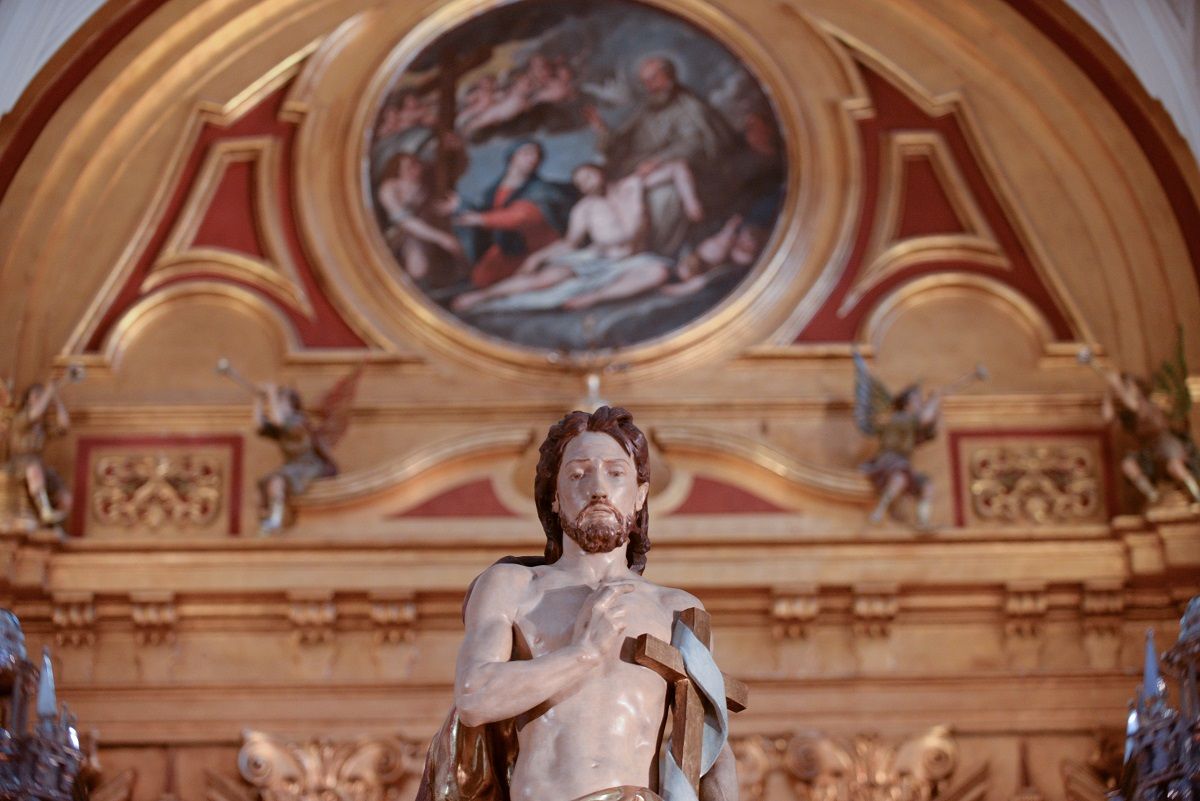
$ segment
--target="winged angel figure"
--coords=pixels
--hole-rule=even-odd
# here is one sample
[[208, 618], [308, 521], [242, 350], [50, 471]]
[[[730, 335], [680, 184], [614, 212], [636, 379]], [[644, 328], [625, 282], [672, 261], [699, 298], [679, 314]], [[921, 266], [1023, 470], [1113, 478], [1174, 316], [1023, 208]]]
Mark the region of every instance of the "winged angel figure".
[[1186, 489], [1193, 501], [1200, 502], [1200, 453], [1191, 435], [1190, 418], [1192, 401], [1186, 381], [1187, 373], [1181, 332], [1174, 354], [1162, 363], [1149, 381], [1128, 373], [1102, 369], [1093, 362], [1091, 350], [1080, 351], [1079, 361], [1091, 366], [1101, 374], [1108, 386], [1101, 410], [1106, 421], [1119, 420], [1122, 428], [1134, 438], [1138, 447], [1127, 452], [1121, 462], [1122, 471], [1151, 505], [1159, 500], [1158, 481], [1173, 479]]
[[915, 471], [910, 458], [917, 447], [935, 437], [940, 420], [941, 392], [935, 389], [923, 395], [918, 384], [910, 384], [894, 395], [869, 370], [861, 355], [856, 350], [853, 355], [856, 373], [855, 390], [855, 420], [863, 434], [879, 438], [879, 449], [875, 456], [861, 467], [876, 488], [880, 499], [870, 516], [871, 523], [879, 523], [897, 499], [906, 493], [916, 498], [916, 525], [921, 530], [929, 530], [932, 498], [932, 484], [928, 475]]
[[261, 478], [258, 483], [262, 503], [260, 533], [269, 535], [283, 528], [290, 499], [305, 492], [314, 479], [337, 475], [338, 469], [331, 452], [347, 429], [351, 407], [362, 371], [361, 367], [340, 380], [326, 394], [317, 408], [312, 413], [304, 411], [299, 393], [293, 388], [269, 383], [260, 384], [255, 395], [254, 418], [259, 435], [277, 441], [284, 457], [284, 465]]

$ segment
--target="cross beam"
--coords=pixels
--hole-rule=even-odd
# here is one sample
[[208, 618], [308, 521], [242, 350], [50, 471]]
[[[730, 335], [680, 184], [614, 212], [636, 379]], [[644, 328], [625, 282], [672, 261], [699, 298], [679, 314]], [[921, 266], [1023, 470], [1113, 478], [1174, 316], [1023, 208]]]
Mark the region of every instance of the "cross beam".
[[[648, 634], [642, 634], [636, 639], [633, 661], [652, 670], [664, 678], [672, 688], [673, 724], [671, 742], [672, 754], [692, 787], [699, 791], [703, 727], [703, 708], [700, 696], [686, 671], [682, 654], [672, 645]], [[711, 619], [707, 612], [696, 606], [680, 613], [679, 618], [707, 648], [711, 649]], [[736, 713], [747, 708], [749, 688], [742, 682], [723, 673], [727, 708]]]

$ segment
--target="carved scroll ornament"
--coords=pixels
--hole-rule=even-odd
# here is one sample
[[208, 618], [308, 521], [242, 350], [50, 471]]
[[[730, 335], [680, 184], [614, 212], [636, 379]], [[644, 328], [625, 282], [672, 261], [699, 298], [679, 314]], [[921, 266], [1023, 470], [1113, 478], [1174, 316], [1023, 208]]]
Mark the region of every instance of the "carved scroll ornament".
[[213, 457], [182, 455], [178, 456], [131, 454], [100, 457], [95, 465], [94, 472], [95, 487], [91, 500], [92, 516], [104, 525], [139, 526], [154, 530], [166, 527], [182, 529], [211, 525], [221, 510], [222, 464]]
[[315, 739], [304, 742], [292, 742], [261, 732], [246, 732], [239, 758], [241, 776], [255, 788], [263, 801], [389, 801], [398, 797], [403, 781], [421, 767], [417, 744], [394, 738], [377, 738], [338, 742], [325, 739]]
[[971, 503], [975, 514], [982, 520], [1001, 523], [1030, 522], [1039, 524], [1076, 522], [1093, 516], [1099, 502], [1099, 480], [1095, 457], [1087, 448], [1073, 445], [1024, 445], [979, 447], [969, 457]]

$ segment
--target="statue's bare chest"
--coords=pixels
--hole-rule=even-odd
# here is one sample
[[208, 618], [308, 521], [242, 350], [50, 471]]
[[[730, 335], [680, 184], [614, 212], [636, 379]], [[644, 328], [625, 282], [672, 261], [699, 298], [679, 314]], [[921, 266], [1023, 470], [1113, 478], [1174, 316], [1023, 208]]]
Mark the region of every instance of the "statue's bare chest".
[[[514, 654], [520, 658], [531, 658], [555, 651], [571, 643], [574, 636], [576, 623], [593, 593], [592, 587], [575, 585], [563, 587], [533, 587], [530, 596], [522, 606], [516, 619], [515, 645]], [[673, 610], [664, 604], [659, 590], [651, 585], [638, 585], [634, 591], [620, 597], [617, 602], [623, 610], [627, 638], [635, 638], [644, 632], [669, 641], [673, 619]]]

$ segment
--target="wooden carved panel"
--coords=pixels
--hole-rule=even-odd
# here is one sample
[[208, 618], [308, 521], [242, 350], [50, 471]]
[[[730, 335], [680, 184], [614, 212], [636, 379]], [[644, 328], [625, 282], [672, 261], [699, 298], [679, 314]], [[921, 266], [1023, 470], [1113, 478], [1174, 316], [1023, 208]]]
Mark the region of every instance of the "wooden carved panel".
[[1105, 518], [1110, 490], [1107, 484], [1108, 453], [1103, 435], [1096, 431], [958, 431], [950, 433], [950, 442], [956, 521], [958, 525], [1004, 526], [1059, 525], [1099, 522]]
[[222, 776], [209, 773], [206, 797], [211, 801], [379, 801], [397, 799], [406, 780], [421, 769], [423, 746], [396, 738], [363, 738], [350, 741], [335, 741], [319, 738], [302, 741], [293, 741], [256, 731], [247, 731], [238, 758], [238, 766], [242, 777], [253, 789], [246, 788]]
[[76, 462], [76, 502], [72, 532], [89, 536], [142, 535], [225, 535], [238, 532], [240, 511], [242, 440], [240, 436], [168, 437], [132, 437], [80, 438]]

